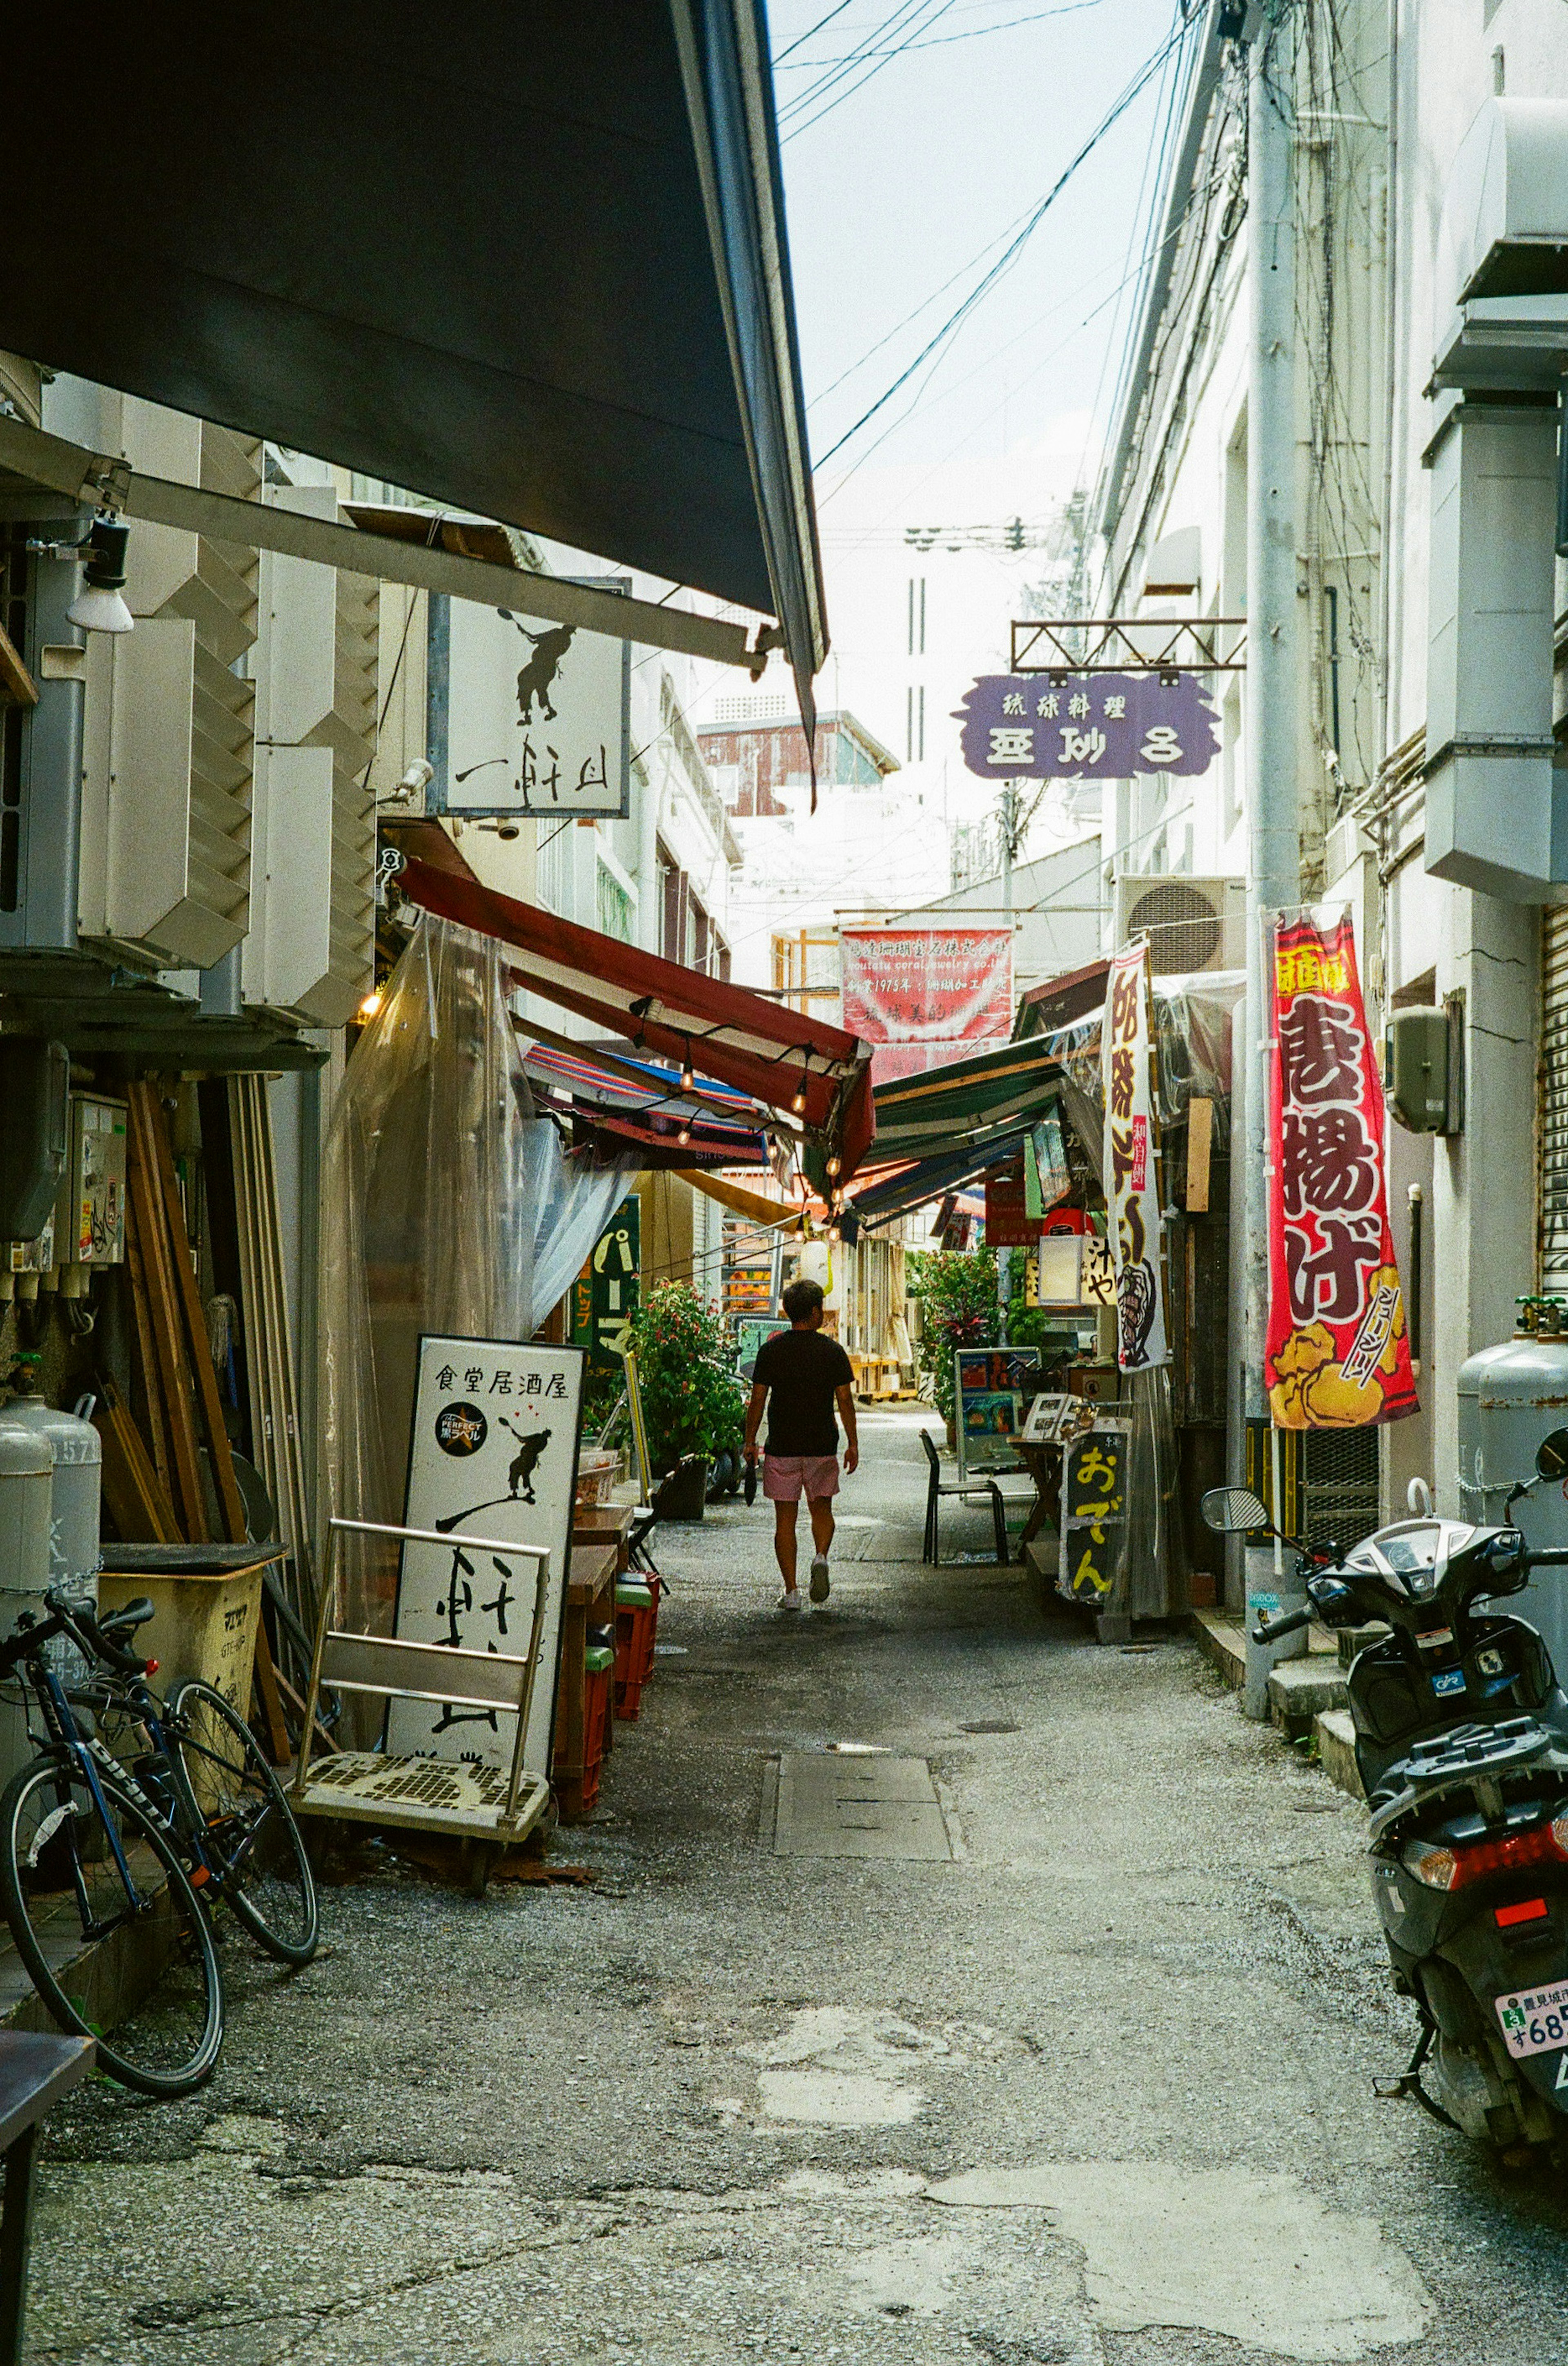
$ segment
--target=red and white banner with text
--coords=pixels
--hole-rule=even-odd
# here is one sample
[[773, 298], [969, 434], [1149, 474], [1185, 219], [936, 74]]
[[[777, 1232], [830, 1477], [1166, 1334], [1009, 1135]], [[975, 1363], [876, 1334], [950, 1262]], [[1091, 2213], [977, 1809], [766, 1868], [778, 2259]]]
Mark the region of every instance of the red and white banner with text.
[[874, 1045], [872, 1078], [878, 1085], [925, 1072], [1010, 1039], [1013, 1022], [1013, 932], [1009, 929], [908, 928], [842, 930], [842, 1026]]
[[1365, 1018], [1349, 911], [1329, 926], [1309, 917], [1272, 922], [1265, 952], [1271, 1001], [1269, 1199], [1270, 1295], [1265, 1380], [1273, 1423], [1287, 1429], [1359, 1426], [1399, 1419], [1418, 1410], [1401, 1285], [1388, 1217], [1383, 1157], [1384, 1106], [1381, 1080]]

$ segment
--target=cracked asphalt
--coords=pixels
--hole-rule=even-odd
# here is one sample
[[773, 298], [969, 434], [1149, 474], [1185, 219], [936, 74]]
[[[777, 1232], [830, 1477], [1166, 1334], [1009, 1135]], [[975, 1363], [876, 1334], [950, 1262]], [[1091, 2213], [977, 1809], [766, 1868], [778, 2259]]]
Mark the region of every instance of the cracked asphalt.
[[[1254, 1729], [1185, 1639], [1103, 1650], [1011, 1570], [918, 1561], [925, 1476], [911, 1414], [864, 1415], [865, 1465], [846, 1488], [828, 1611], [787, 1622], [776, 1615], [767, 1508], [735, 1503], [659, 1540], [672, 1586], [641, 1722], [621, 1728], [595, 1823], [557, 1835], [553, 1853], [598, 1876], [588, 1888], [498, 1886], [476, 1901], [376, 1853], [324, 1899], [325, 1948], [306, 1973], [284, 1977], [229, 1934], [230, 2039], [215, 2080], [179, 2105], [145, 2106], [97, 2082], [50, 2121], [35, 2228], [29, 2359], [38, 2366], [527, 2366], [807, 2359], [865, 2366], [1259, 2366], [1277, 2359], [1376, 2359], [1388, 2366], [1529, 2366], [1568, 2358], [1568, 2206], [1539, 2174], [1510, 2177], [1409, 2105], [1375, 2102], [1371, 2083], [1410, 2043], [1406, 2010], [1389, 1995], [1361, 1862], [1361, 1813], [1269, 1731]], [[952, 1863], [775, 1854], [765, 1812], [772, 1761], [848, 1740], [930, 1763], [955, 1850]], [[982, 1551], [990, 1517], [945, 1508], [945, 1546]]]

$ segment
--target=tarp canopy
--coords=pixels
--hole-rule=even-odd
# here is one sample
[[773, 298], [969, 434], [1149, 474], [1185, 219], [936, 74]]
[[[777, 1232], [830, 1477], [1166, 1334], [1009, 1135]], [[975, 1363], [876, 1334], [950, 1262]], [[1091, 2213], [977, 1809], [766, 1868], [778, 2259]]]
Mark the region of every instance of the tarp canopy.
[[[436, 13], [405, 0], [277, 0], [264, 11], [166, 0], [134, 16], [88, 1], [22, 11], [8, 22], [5, 59], [8, 179], [19, 207], [0, 253], [0, 346], [778, 617], [805, 696], [827, 645], [766, 32], [760, 0], [534, 0], [527, 9], [454, 0]], [[84, 61], [112, 60], [111, 91], [82, 114]]]
[[[643, 1060], [625, 1060], [590, 1044], [575, 1053], [561, 1044], [533, 1041], [525, 1051], [524, 1066], [537, 1105], [559, 1107], [570, 1117], [574, 1140], [616, 1160], [635, 1150], [645, 1165], [691, 1168], [705, 1166], [765, 1167], [768, 1162], [767, 1125], [771, 1113], [753, 1100], [705, 1077], [696, 1078], [696, 1096], [683, 1095], [678, 1069]], [[517, 1022], [525, 1043], [531, 1031], [526, 1022]], [[714, 1103], [725, 1104], [729, 1114], [722, 1114]]]
[[1056, 1056], [1037, 1042], [1014, 1042], [878, 1087], [874, 1093], [878, 1165], [896, 1159], [920, 1159], [980, 1144], [999, 1128], [1024, 1118], [1039, 1117], [1058, 1091], [1061, 1071]]
[[853, 1210], [861, 1226], [871, 1230], [958, 1189], [998, 1166], [1016, 1157], [1026, 1139], [1028, 1129], [1014, 1126], [991, 1132], [980, 1148], [969, 1147], [923, 1158], [888, 1177], [876, 1178], [854, 1195]]
[[876, 1131], [870, 1080], [870, 1046], [823, 1020], [783, 1008], [748, 989], [727, 984], [410, 858], [395, 877], [398, 889], [421, 907], [515, 948], [514, 973], [527, 989], [658, 1056], [695, 1067], [768, 1107], [790, 1110], [817, 1142], [824, 1157], [838, 1157], [845, 1181], [863, 1164]]

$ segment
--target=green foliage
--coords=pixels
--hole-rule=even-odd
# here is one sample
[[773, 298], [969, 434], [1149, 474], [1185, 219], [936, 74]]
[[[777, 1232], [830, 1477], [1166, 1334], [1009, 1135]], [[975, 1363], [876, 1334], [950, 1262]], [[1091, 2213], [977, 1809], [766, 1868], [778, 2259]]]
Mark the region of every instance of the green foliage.
[[631, 1323], [631, 1344], [637, 1359], [642, 1399], [655, 1470], [662, 1476], [687, 1457], [702, 1454], [711, 1459], [724, 1449], [737, 1453], [744, 1440], [745, 1394], [734, 1371], [722, 1320], [688, 1283], [671, 1283], [652, 1290]]
[[1029, 1306], [1023, 1301], [1015, 1279], [1015, 1294], [1008, 1306], [1007, 1322], [1008, 1344], [1015, 1347], [1039, 1346], [1047, 1340], [1060, 1336], [1061, 1318], [1042, 1308]]
[[917, 1351], [920, 1369], [937, 1409], [947, 1422], [955, 1419], [953, 1351], [958, 1346], [1002, 1345], [995, 1251], [983, 1248], [974, 1255], [947, 1252], [911, 1252], [909, 1294], [922, 1308], [921, 1335]]

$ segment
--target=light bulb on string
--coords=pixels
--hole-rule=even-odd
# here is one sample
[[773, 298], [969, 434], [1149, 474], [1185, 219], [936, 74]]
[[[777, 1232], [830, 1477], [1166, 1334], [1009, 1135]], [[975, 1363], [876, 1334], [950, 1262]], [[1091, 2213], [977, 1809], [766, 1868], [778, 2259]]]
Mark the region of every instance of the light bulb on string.
[[828, 1158], [825, 1165], [825, 1172], [829, 1178], [836, 1178], [841, 1171], [841, 1159], [835, 1155]]
[[694, 1084], [694, 1075], [690, 1059], [689, 1040], [688, 1042], [680, 1075], [680, 1086], [683, 1092], [690, 1092]]

